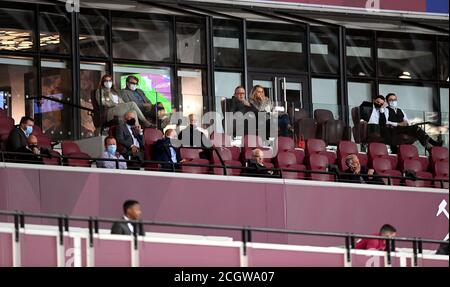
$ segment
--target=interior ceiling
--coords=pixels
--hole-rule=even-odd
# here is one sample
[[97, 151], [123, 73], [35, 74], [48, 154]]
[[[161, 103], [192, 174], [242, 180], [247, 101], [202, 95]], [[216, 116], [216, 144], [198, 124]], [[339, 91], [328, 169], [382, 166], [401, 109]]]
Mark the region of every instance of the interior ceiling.
[[[437, 34], [448, 35], [448, 33], [440, 33], [435, 30], [404, 23], [402, 20], [407, 20], [447, 30], [449, 24], [448, 17], [444, 20], [438, 19], [402, 18], [390, 16], [371, 15], [367, 14], [361, 15], [351, 13], [325, 12], [303, 10], [288, 10], [284, 9], [283, 11], [302, 16], [344, 26], [348, 28], [355, 29], [383, 30], [388, 31], [398, 31], [410, 33]], [[189, 12], [183, 13], [182, 12], [157, 8], [149, 4], [141, 3], [146, 1], [130, 0], [80, 0], [82, 7], [86, 7], [134, 12], [138, 12], [177, 15], [189, 15]], [[223, 13], [234, 17], [243, 18], [252, 21], [284, 22], [280, 20], [242, 10], [235, 5], [216, 4], [203, 1], [187, 1], [167, 0], [165, 1], [153, 1], [156, 2], [161, 2], [165, 5], [173, 5], [173, 3], [186, 3], [217, 12]], [[35, 2], [48, 3], [66, 3], [66, 0], [40, 0]], [[28, 2], [28, 0], [18, 0], [21, 2]], [[263, 9], [257, 7], [251, 9]], [[275, 8], [272, 12], [278, 12]]]

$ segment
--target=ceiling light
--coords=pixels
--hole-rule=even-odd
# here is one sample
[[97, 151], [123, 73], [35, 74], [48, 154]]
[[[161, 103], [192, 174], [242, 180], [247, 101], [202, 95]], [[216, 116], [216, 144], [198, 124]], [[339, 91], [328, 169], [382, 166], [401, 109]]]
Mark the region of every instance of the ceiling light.
[[411, 74], [409, 72], [405, 71], [398, 77], [401, 79], [405, 79], [410, 80], [411, 78]]
[[358, 75], [359, 76], [364, 77], [367, 75], [363, 72], [359, 72]]

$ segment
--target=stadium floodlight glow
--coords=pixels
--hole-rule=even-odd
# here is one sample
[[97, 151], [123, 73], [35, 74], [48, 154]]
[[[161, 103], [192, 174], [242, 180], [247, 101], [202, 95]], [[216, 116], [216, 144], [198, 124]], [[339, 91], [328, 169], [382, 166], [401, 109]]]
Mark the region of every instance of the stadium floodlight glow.
[[398, 77], [401, 79], [405, 79], [410, 80], [411, 78], [411, 74], [409, 72], [405, 71]]

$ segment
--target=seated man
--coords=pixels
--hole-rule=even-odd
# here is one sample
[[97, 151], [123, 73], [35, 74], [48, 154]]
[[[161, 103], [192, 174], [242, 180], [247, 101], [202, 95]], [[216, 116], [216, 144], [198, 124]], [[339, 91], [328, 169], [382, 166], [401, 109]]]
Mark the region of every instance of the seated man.
[[359, 108], [360, 114], [360, 120], [368, 122], [368, 142], [377, 141], [381, 141], [386, 143], [387, 139], [386, 134], [386, 125], [388, 118], [388, 114], [385, 108], [385, 99], [383, 95], [378, 95], [372, 98], [372, 103], [365, 101], [361, 104]]
[[131, 111], [125, 114], [123, 118], [124, 122], [120, 123], [116, 130], [116, 137], [118, 144], [122, 145], [123, 149], [121, 154], [125, 159], [142, 161], [144, 157], [144, 138], [143, 129], [138, 125], [136, 125], [136, 115]]
[[[244, 87], [238, 85], [235, 90], [233, 97], [225, 100], [225, 107], [224, 113], [236, 113], [240, 112], [244, 115], [248, 113], [248, 112], [257, 113], [257, 111], [249, 102], [246, 98], [246, 92]], [[232, 123], [226, 124], [226, 114], [224, 114], [223, 126], [228, 128], [233, 135], [233, 136], [237, 136], [237, 122], [235, 118]], [[249, 123], [245, 122], [244, 129], [244, 135], [248, 134], [248, 124]]]
[[10, 133], [8, 139], [7, 147], [7, 151], [12, 152], [16, 152], [20, 149], [27, 146], [27, 138], [31, 135], [33, 131], [34, 121], [35, 120], [30, 117], [25, 116], [21, 118], [19, 125], [16, 126]]
[[197, 126], [197, 117], [193, 114], [188, 115], [190, 124], [184, 129], [179, 133], [178, 138], [180, 140], [183, 147], [195, 147], [210, 148], [212, 145], [208, 138], [205, 135]]
[[[116, 159], [123, 160], [124, 160], [123, 156], [118, 153], [117, 150], [117, 145], [116, 140], [113, 136], [109, 136], [105, 138], [104, 143], [105, 149], [103, 153], [102, 154], [101, 158], [107, 159], [111, 159], [111, 161], [97, 161], [97, 167], [100, 168], [116, 169], [117, 165], [116, 161], [112, 161]], [[118, 168], [121, 169], [127, 169], [127, 163], [123, 161], [119, 162], [118, 163]]]
[[389, 133], [389, 137], [391, 138], [391, 147], [392, 153], [396, 153], [398, 144], [402, 144], [398, 139], [398, 135], [402, 134], [406, 134], [414, 138], [418, 139], [421, 144], [429, 151], [433, 146], [442, 146], [442, 141], [436, 141], [426, 134], [426, 132], [417, 125], [411, 125], [407, 117], [405, 112], [398, 108], [398, 102], [396, 94], [390, 93], [385, 97], [388, 104], [387, 111], [388, 109], [388, 116], [387, 125]]
[[377, 175], [373, 169], [369, 169], [365, 166], [361, 166], [359, 159], [356, 154], [351, 154], [346, 156], [345, 161], [347, 167], [347, 171], [346, 169], [343, 174], [340, 174], [340, 182], [357, 183], [380, 184], [384, 184], [383, 180], [379, 177], [375, 177], [372, 175]]
[[154, 144], [152, 152], [153, 152], [152, 159], [153, 161], [167, 162], [167, 164], [161, 164], [161, 170], [166, 171], [171, 171], [175, 168], [179, 168], [176, 164], [174, 167], [171, 163], [175, 163], [183, 162], [183, 160], [180, 160], [178, 153], [173, 145], [173, 141], [177, 139], [177, 135], [174, 129], [167, 129], [164, 138], [160, 139]]
[[[382, 239], [362, 239], [356, 243], [355, 249], [361, 249], [368, 250], [373, 249], [383, 251], [387, 250], [386, 249], [386, 240]], [[381, 228], [379, 233], [373, 235], [378, 236], [380, 236], [392, 238], [396, 236], [396, 230], [392, 225], [386, 224]]]
[[[111, 229], [111, 234], [130, 235], [134, 233], [137, 227], [136, 233], [142, 236], [146, 235], [145, 234], [143, 227], [135, 223], [127, 222], [129, 223], [121, 222], [115, 222]], [[139, 201], [134, 200], [126, 200], [123, 205], [123, 219], [127, 221], [135, 221], [140, 219], [142, 214]]]
[[262, 150], [258, 149], [254, 149], [252, 152], [252, 159], [250, 160], [246, 163], [246, 167], [243, 173], [249, 176], [272, 177], [275, 173], [264, 165], [264, 154]]
[[126, 88], [120, 91], [120, 95], [122, 99], [125, 103], [131, 102], [135, 102], [146, 118], [151, 119], [153, 106], [142, 90], [137, 88], [139, 80], [136, 76], [131, 75], [126, 78]]
[[15, 158], [18, 163], [37, 164], [43, 164], [42, 155], [49, 157], [51, 157], [51, 154], [49, 150], [45, 148], [39, 147], [38, 142], [38, 138], [34, 135], [29, 135], [27, 139], [27, 145], [19, 148], [15, 151], [18, 153], [23, 153], [21, 154], [15, 155]]

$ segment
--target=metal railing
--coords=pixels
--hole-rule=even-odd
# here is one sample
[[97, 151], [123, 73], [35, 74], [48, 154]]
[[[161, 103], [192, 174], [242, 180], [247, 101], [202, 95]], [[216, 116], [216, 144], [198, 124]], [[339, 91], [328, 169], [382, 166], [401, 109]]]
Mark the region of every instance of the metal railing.
[[247, 243], [252, 243], [252, 232], [293, 235], [342, 238], [345, 242], [346, 258], [347, 263], [351, 261], [351, 250], [356, 248], [355, 242], [356, 238], [363, 239], [371, 239], [384, 240], [386, 245], [386, 254], [388, 265], [391, 265], [391, 253], [395, 251], [395, 246], [396, 242], [408, 242], [412, 244], [414, 266], [418, 266], [418, 255], [423, 253], [423, 243], [436, 244], [446, 244], [448, 241], [417, 238], [399, 237], [389, 237], [348, 233], [306, 231], [282, 229], [270, 228], [262, 228], [246, 226], [234, 226], [220, 225], [200, 224], [178, 223], [157, 221], [131, 220], [94, 217], [72, 216], [57, 214], [26, 213], [19, 211], [12, 211], [0, 210], [0, 215], [9, 216], [13, 216], [14, 226], [15, 231], [14, 236], [15, 243], [20, 241], [20, 229], [25, 227], [25, 218], [53, 219], [57, 221], [59, 234], [59, 244], [64, 246], [64, 232], [69, 232], [70, 228], [69, 222], [83, 222], [88, 223], [89, 235], [89, 246], [94, 247], [94, 234], [99, 234], [99, 223], [130, 223], [134, 226], [132, 235], [134, 239], [134, 249], [138, 250], [138, 236], [145, 236], [144, 230], [144, 226], [157, 226], [181, 228], [206, 229], [240, 232], [243, 245], [243, 254], [246, 255], [247, 249]]
[[[353, 181], [342, 178], [354, 174], [335, 171], [305, 170], [301, 170], [286, 168], [267, 168], [266, 171], [272, 171], [272, 174], [251, 173], [251, 168], [244, 166], [238, 166], [226, 165], [219, 153], [216, 149], [211, 149], [219, 155], [218, 156], [220, 163], [208, 164], [193, 163], [189, 162], [175, 163], [165, 161], [145, 160], [136, 160], [114, 159], [102, 158], [82, 157], [70, 155], [52, 155], [42, 154], [38, 156], [42, 159], [57, 159], [57, 165], [68, 166], [89, 167], [99, 162], [115, 162], [115, 169], [119, 169], [120, 163], [125, 162], [128, 169], [143, 169], [149, 171], [183, 172], [182, 167], [192, 167], [205, 168], [207, 172], [201, 172], [201, 174], [209, 174], [208, 172], [215, 174], [215, 169], [223, 169], [223, 175], [232, 174], [232, 170], [240, 170], [240, 175], [244, 176], [272, 178], [283, 179], [281, 178], [293, 179], [290, 177], [285, 177], [286, 174], [295, 173], [303, 175], [297, 179], [312, 180], [311, 175], [327, 175], [329, 176], [325, 181], [341, 182], [352, 183], [383, 184], [382, 179], [387, 180], [387, 185], [396, 185], [393, 181], [399, 181], [400, 185], [406, 185], [406, 181], [420, 181], [429, 182], [431, 186], [439, 183], [440, 188], [446, 188], [446, 183], [448, 187], [449, 179], [424, 178], [405, 176], [381, 175], [375, 174], [370, 176], [362, 175], [362, 177], [368, 179], [361, 181]], [[25, 160], [20, 158], [24, 156], [28, 157], [31, 155], [26, 153], [8, 152], [0, 151], [0, 162], [7, 162], [37, 164], [43, 164], [45, 163], [36, 156], [36, 161]], [[70, 164], [69, 160], [79, 160], [86, 162], [83, 164]], [[162, 164], [164, 166], [170, 168], [161, 168]]]

